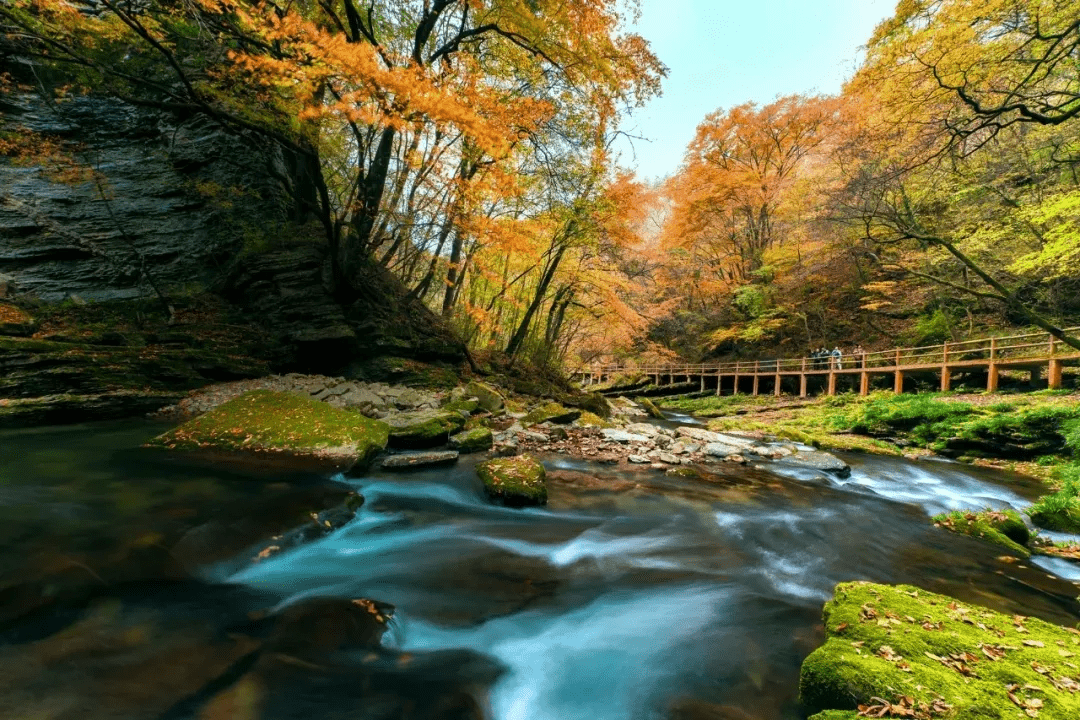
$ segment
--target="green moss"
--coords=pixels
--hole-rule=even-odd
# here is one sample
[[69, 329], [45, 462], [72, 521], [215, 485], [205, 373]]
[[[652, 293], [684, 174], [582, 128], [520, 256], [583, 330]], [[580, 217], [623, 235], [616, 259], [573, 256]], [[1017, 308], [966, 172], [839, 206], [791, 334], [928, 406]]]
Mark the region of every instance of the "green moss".
[[659, 419], [664, 419], [664, 416], [660, 409], [648, 397], [638, 397], [636, 400], [646, 411], [651, 417]]
[[465, 388], [465, 395], [468, 397], [473, 397], [477, 398], [480, 407], [488, 412], [495, 413], [500, 411], [504, 408], [505, 400], [502, 394], [491, 385], [477, 381], [472, 381]]
[[519, 456], [490, 460], [477, 466], [477, 472], [489, 496], [509, 506], [539, 505], [547, 503], [546, 473], [542, 464], [531, 456], [523, 455]]
[[581, 427], [593, 427], [606, 428], [615, 427], [612, 423], [597, 415], [586, 411], [574, 422]]
[[[826, 642], [804, 661], [800, 679], [800, 695], [809, 712], [857, 710], [860, 705], [883, 707], [883, 701], [911, 711], [908, 717], [945, 717], [960, 720], [1000, 720], [1025, 717], [1018, 704], [1044, 720], [1072, 720], [1080, 715], [1080, 669], [1074, 660], [1080, 657], [1080, 633], [1032, 618], [1009, 616], [909, 586], [890, 586], [858, 582], [838, 584], [834, 599], [823, 608]], [[902, 715], [890, 708], [883, 715]], [[830, 715], [831, 720], [848, 716]]]
[[476, 411], [479, 407], [479, 401], [474, 398], [462, 398], [450, 400], [442, 406], [443, 410], [458, 412], [464, 411], [470, 414]]
[[477, 427], [450, 436], [448, 443], [451, 448], [456, 449], [462, 453], [472, 453], [484, 451], [492, 447], [493, 443], [493, 435], [490, 429], [483, 427]]
[[1026, 546], [1031, 538], [1030, 532], [1017, 512], [1012, 510], [987, 510], [979, 512], [954, 511], [950, 513], [937, 515], [933, 518], [935, 523], [951, 531], [986, 540], [1008, 548], [1024, 556], [1030, 556], [1030, 551]]
[[555, 402], [550, 402], [530, 411], [521, 421], [523, 426], [527, 427], [545, 422], [560, 424], [570, 423], [581, 417], [582, 413], [580, 409], [567, 408]]
[[149, 441], [146, 446], [187, 451], [202, 450], [256, 452], [288, 451], [293, 454], [320, 456], [331, 458], [352, 458], [349, 467], [364, 466], [387, 445], [389, 429], [386, 423], [366, 418], [358, 413], [336, 408], [324, 403], [289, 393], [256, 390], [244, 394]]
[[450, 434], [461, 431], [466, 421], [458, 412], [444, 410], [424, 410], [400, 414], [388, 417], [384, 420], [390, 427], [390, 444], [399, 447], [428, 447], [445, 442]]

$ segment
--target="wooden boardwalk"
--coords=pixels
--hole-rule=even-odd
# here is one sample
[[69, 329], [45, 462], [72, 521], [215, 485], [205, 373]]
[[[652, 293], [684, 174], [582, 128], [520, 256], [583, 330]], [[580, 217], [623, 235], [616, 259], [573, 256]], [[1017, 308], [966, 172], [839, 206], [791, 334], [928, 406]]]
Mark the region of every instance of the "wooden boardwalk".
[[[636, 374], [650, 377], [657, 386], [698, 382], [701, 393], [715, 387], [716, 394], [748, 392], [756, 396], [764, 391], [780, 396], [786, 381], [802, 397], [808, 396], [811, 382], [830, 395], [836, 394], [838, 379], [851, 378], [863, 396], [868, 394], [874, 378], [890, 375], [894, 392], [903, 393], [905, 377], [936, 375], [942, 392], [950, 390], [954, 373], [985, 373], [986, 391], [997, 391], [1001, 370], [1029, 372], [1029, 387], [1062, 387], [1063, 367], [1080, 364], [1080, 352], [1045, 333], [974, 340], [938, 345], [871, 352], [859, 356], [845, 355], [837, 368], [832, 359], [810, 358], [776, 359], [707, 364], [684, 364], [641, 366], [587, 366], [574, 373], [586, 387], [608, 381], [620, 375]], [[1076, 336], [1080, 328], [1068, 328], [1065, 333]], [[1045, 386], [1042, 381], [1044, 367], [1046, 371]]]

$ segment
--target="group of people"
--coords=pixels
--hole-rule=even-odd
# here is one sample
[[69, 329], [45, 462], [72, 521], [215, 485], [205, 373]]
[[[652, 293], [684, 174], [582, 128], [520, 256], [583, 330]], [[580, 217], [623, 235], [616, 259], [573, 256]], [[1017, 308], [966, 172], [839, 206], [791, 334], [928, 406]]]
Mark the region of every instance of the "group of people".
[[[823, 346], [811, 351], [808, 356], [811, 361], [811, 367], [814, 369], [843, 369], [843, 353], [837, 345], [831, 351]], [[857, 367], [863, 366], [865, 359], [865, 351], [860, 344], [855, 347], [851, 352]]]

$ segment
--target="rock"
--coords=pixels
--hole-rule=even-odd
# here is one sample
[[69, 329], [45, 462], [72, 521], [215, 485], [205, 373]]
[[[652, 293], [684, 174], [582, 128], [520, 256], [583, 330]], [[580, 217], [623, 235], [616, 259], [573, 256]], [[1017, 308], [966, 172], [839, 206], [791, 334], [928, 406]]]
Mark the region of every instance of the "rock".
[[358, 413], [334, 408], [326, 404], [290, 393], [256, 390], [244, 394], [148, 442], [147, 447], [163, 448], [185, 458], [229, 464], [244, 469], [266, 468], [276, 471], [346, 472], [366, 467], [374, 456], [386, 447], [390, 428], [384, 423], [369, 419]]
[[479, 407], [479, 400], [476, 398], [453, 398], [441, 407], [446, 410], [451, 411], [455, 411], [469, 415], [476, 411]]
[[833, 710], [829, 718], [852, 717], [861, 705], [868, 709], [861, 714], [873, 715], [887, 702], [896, 706], [890, 716], [919, 717], [906, 709], [927, 708], [926, 716], [1002, 720], [1028, 716], [1048, 720], [1069, 720], [1080, 717], [1080, 681], [1064, 659], [1080, 652], [1080, 637], [1073, 631], [1032, 618], [1003, 614], [913, 587], [852, 582], [839, 584], [823, 612], [826, 642], [804, 660], [800, 678], [800, 699], [809, 713]]
[[661, 452], [658, 457], [660, 461], [672, 465], [678, 465], [681, 461], [679, 457], [671, 453], [667, 452]]
[[273, 628], [267, 645], [275, 651], [302, 658], [322, 660], [329, 653], [345, 650], [374, 650], [379, 648], [381, 640], [393, 611], [393, 606], [364, 599], [309, 598], [284, 608], [271, 617]]
[[446, 442], [450, 434], [460, 431], [466, 422], [459, 413], [443, 410], [420, 410], [411, 412], [392, 414], [384, 418], [390, 429], [390, 444], [395, 447], [410, 448], [422, 448], [441, 444]]
[[400, 470], [439, 465], [451, 464], [457, 461], [460, 453], [456, 450], [449, 450], [445, 451], [420, 451], [391, 455], [382, 460], [381, 467], [390, 470]]
[[549, 442], [550, 439], [548, 435], [540, 432], [530, 431], [526, 430], [519, 433], [522, 438], [531, 442], [544, 443]]
[[658, 447], [665, 448], [669, 447], [674, 442], [672, 438], [662, 433], [657, 435], [653, 439], [653, 441]]
[[652, 462], [648, 457], [640, 455], [630, 455], [627, 459], [629, 463], [638, 464], [649, 464]]
[[519, 451], [519, 443], [515, 440], [509, 440], [497, 443], [493, 447], [491, 453], [498, 457], [505, 457], [517, 455]]
[[795, 465], [825, 472], [832, 472], [843, 478], [850, 475], [850, 467], [836, 456], [820, 451], [798, 451], [782, 459], [782, 463]]
[[449, 447], [465, 454], [479, 452], [489, 449], [493, 446], [493, 436], [491, 430], [485, 427], [478, 427], [473, 429], [464, 431], [456, 434], [449, 437], [448, 443]]
[[493, 387], [485, 383], [477, 381], [472, 381], [465, 387], [464, 392], [465, 396], [477, 398], [480, 407], [490, 413], [496, 413], [502, 410], [505, 405], [505, 398]]
[[701, 443], [723, 443], [728, 445], [735, 446], [743, 450], [761, 444], [756, 440], [742, 437], [733, 434], [719, 433], [706, 430], [700, 428], [680, 427], [676, 431], [677, 435], [683, 437], [690, 438]]
[[660, 430], [657, 426], [647, 423], [630, 423], [625, 428], [625, 430], [631, 433], [642, 435], [652, 438], [661, 435]]
[[704, 446], [703, 450], [704, 454], [713, 457], [725, 458], [731, 455], [736, 455], [742, 452], [743, 448], [725, 443], [721, 442], [711, 442]]
[[649, 416], [659, 419], [664, 419], [665, 417], [660, 409], [648, 398], [644, 396], [637, 398], [637, 402], [645, 409]]
[[631, 443], [650, 444], [651, 440], [648, 436], [632, 433], [623, 430], [613, 429], [602, 429], [601, 434], [607, 441], [625, 444]]
[[955, 511], [938, 515], [933, 518], [936, 525], [957, 533], [971, 536], [1004, 546], [1025, 557], [1032, 553], [1026, 546], [1031, 539], [1031, 533], [1017, 512], [1013, 510], [988, 510], [978, 512]]
[[548, 433], [552, 439], [557, 440], [566, 440], [569, 436], [569, 434], [565, 428], [556, 426], [550, 429]]
[[346, 407], [368, 407], [378, 409], [386, 409], [387, 403], [382, 397], [363, 386], [354, 386], [352, 389], [342, 395]]
[[582, 411], [578, 409], [567, 408], [555, 402], [550, 402], [542, 406], [532, 409], [522, 420], [522, 424], [527, 427], [547, 422], [558, 424], [566, 424], [574, 421], [581, 417]]
[[489, 497], [505, 505], [514, 507], [547, 504], [547, 489], [545, 483], [545, 470], [542, 464], [529, 455], [490, 460], [477, 466], [477, 472]]

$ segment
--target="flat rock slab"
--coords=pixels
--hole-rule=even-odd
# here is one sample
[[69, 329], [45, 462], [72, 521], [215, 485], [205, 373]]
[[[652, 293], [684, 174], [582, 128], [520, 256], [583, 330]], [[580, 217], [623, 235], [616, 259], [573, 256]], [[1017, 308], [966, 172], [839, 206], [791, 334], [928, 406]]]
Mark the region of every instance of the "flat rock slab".
[[388, 470], [400, 470], [456, 463], [459, 457], [459, 452], [455, 450], [447, 450], [445, 451], [427, 451], [404, 453], [391, 455], [383, 459], [381, 467]]
[[781, 463], [804, 467], [825, 472], [835, 473], [841, 477], [847, 477], [850, 473], [850, 466], [832, 454], [820, 451], [800, 451], [791, 454], [781, 459]]
[[679, 427], [676, 431], [679, 436], [690, 438], [701, 443], [722, 443], [739, 448], [741, 452], [761, 443], [757, 440], [730, 434], [714, 432], [698, 428], [684, 427]]
[[645, 435], [628, 432], [624, 430], [612, 429], [604, 429], [600, 432], [606, 440], [625, 444], [632, 443], [637, 443], [648, 444], [652, 442], [651, 438]]
[[737, 455], [743, 452], [744, 448], [739, 446], [733, 445], [723, 442], [710, 442], [705, 445], [703, 449], [704, 454], [713, 457], [725, 458], [732, 455]]

